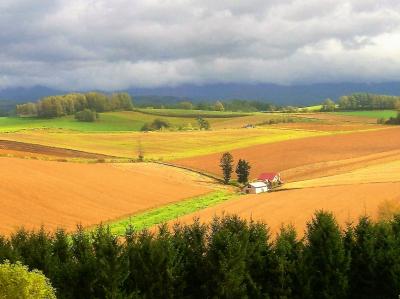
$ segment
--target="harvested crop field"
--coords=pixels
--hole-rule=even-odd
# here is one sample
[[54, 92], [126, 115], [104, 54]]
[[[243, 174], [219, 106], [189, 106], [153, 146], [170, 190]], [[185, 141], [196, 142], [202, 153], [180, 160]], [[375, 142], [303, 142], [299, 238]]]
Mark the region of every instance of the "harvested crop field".
[[[356, 132], [326, 136], [312, 137], [252, 146], [245, 148], [230, 151], [236, 159], [242, 158], [248, 160], [252, 166], [251, 171], [251, 177], [256, 177], [259, 173], [272, 171], [281, 172], [285, 181], [291, 181], [302, 180], [315, 177], [320, 177], [326, 175], [327, 169], [324, 163], [334, 161], [358, 158], [364, 156], [390, 152], [400, 149], [400, 128], [389, 128], [380, 130]], [[180, 165], [220, 175], [219, 160], [222, 153], [217, 153], [188, 159], [175, 160], [174, 163]], [[335, 173], [338, 165], [331, 165], [329, 176]], [[353, 166], [356, 168], [362, 166], [358, 163]]]
[[65, 148], [106, 155], [122, 157], [137, 157], [138, 153], [138, 145], [140, 143], [146, 159], [158, 159], [169, 160], [181, 158], [190, 157], [240, 148], [244, 148], [253, 145], [275, 142], [292, 139], [297, 139], [312, 136], [319, 136], [329, 134], [325, 132], [271, 128], [260, 128], [258, 129], [234, 129], [210, 131], [149, 132], [115, 133], [82, 133], [44, 130], [23, 131], [19, 132], [0, 134], [1, 139], [28, 143], [39, 144], [54, 147]]
[[400, 157], [397, 151], [397, 155], [391, 156], [396, 160], [389, 162], [368, 166], [340, 174], [307, 180], [289, 183], [284, 185], [283, 188], [287, 189], [296, 188], [305, 188], [327, 186], [334, 186], [352, 184], [378, 183], [387, 182], [400, 182]]
[[8, 153], [21, 154], [26, 153], [43, 155], [44, 156], [51, 156], [67, 158], [73, 158], [96, 159], [115, 158], [115, 157], [104, 155], [75, 150], [55, 147], [48, 146], [37, 144], [28, 143], [6, 140], [0, 140], [0, 155], [4, 150], [4, 153]]
[[149, 209], [203, 194], [213, 191], [215, 187], [214, 183], [210, 180], [194, 173], [162, 165], [150, 163], [126, 164], [96, 164], [68, 163], [10, 158], [0, 158], [0, 202], [2, 209], [0, 221], [0, 233], [8, 234], [18, 227], [22, 225], [29, 229], [38, 227], [43, 224], [48, 229], [54, 229], [60, 226], [72, 231], [79, 222], [85, 226], [123, 217]]
[[228, 201], [213, 207], [208, 208], [198, 212], [183, 216], [172, 222], [191, 223], [194, 218], [199, 218], [201, 222], [209, 222], [215, 215], [220, 216], [224, 214], [236, 214], [243, 218], [264, 222], [270, 226], [272, 235], [276, 234], [282, 224], [292, 224], [301, 236], [306, 228], [306, 223], [310, 220], [315, 211], [323, 209], [334, 213], [340, 225], [344, 226], [348, 222], [357, 220], [361, 215], [370, 215], [373, 219], [377, 217], [381, 205], [386, 201], [400, 200], [400, 183], [372, 183], [368, 184], [323, 187], [307, 189], [300, 189], [254, 195], [245, 195], [233, 200]]

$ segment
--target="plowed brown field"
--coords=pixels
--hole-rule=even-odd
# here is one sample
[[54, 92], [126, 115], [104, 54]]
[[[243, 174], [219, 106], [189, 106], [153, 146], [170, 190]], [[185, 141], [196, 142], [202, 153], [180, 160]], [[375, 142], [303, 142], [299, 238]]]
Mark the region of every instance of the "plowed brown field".
[[212, 182], [201, 176], [182, 170], [171, 167], [150, 163], [130, 164], [90, 164], [68, 163], [10, 158], [0, 158], [0, 204], [1, 208], [0, 227], [0, 233], [8, 234], [17, 227], [24, 226], [29, 229], [38, 227], [43, 224], [47, 229], [53, 229], [61, 226], [69, 230], [74, 229], [78, 222], [86, 226], [132, 214], [162, 205], [210, 192], [214, 186]]
[[[380, 130], [349, 133], [336, 135], [304, 138], [295, 140], [291, 140], [267, 144], [257, 145], [231, 151], [235, 159], [243, 158], [249, 161], [251, 165], [251, 177], [256, 177], [259, 173], [272, 171], [281, 172], [285, 181], [292, 181], [324, 176], [329, 171], [329, 175], [335, 174], [336, 170], [340, 171], [340, 168], [334, 163], [330, 166], [323, 163], [335, 161], [342, 161], [342, 166], [348, 164], [353, 168], [362, 167], [359, 163], [355, 163], [350, 159], [358, 159], [361, 157], [369, 155], [389, 155], [400, 148], [400, 128], [389, 128]], [[221, 153], [213, 154], [174, 161], [175, 164], [201, 170], [220, 175], [219, 161]], [[343, 169], [348, 172], [349, 167]], [[361, 163], [368, 163], [367, 160]]]
[[374, 218], [377, 216], [379, 205], [386, 200], [400, 200], [400, 183], [374, 183], [368, 184], [310, 188], [243, 196], [180, 218], [172, 222], [191, 223], [195, 217], [200, 219], [203, 222], [209, 222], [216, 215], [220, 216], [224, 214], [236, 214], [243, 218], [262, 221], [269, 225], [273, 234], [278, 232], [281, 224], [293, 224], [301, 236], [306, 228], [306, 224], [317, 210], [324, 210], [333, 212], [341, 226], [345, 225], [348, 221], [356, 221], [361, 215], [368, 215]]
[[50, 156], [66, 158], [76, 158], [93, 159], [116, 158], [111, 156], [70, 149], [48, 146], [44, 145], [21, 142], [6, 140], [0, 140], [0, 153], [4, 153], [7, 154], [12, 153], [18, 156], [33, 154], [37, 154], [39, 156]]

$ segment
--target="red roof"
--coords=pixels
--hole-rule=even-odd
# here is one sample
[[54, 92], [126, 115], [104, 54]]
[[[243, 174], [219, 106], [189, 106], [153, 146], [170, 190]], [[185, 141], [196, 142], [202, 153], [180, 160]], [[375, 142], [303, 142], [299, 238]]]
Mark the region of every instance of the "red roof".
[[267, 181], [265, 180], [272, 181], [276, 176], [280, 175], [277, 173], [263, 173], [258, 176], [258, 180]]

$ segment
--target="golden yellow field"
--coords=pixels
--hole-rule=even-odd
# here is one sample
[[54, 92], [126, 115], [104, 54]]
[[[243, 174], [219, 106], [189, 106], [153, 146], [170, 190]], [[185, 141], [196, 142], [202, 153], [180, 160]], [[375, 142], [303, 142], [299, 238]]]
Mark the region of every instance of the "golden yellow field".
[[286, 140], [299, 139], [314, 136], [320, 136], [330, 134], [329, 132], [275, 128], [233, 129], [210, 131], [155, 132], [109, 133], [85, 133], [47, 130], [32, 130], [0, 134], [0, 139], [18, 141], [24, 142], [78, 150], [95, 153], [123, 157], [137, 157], [139, 144], [143, 150], [145, 158], [150, 159], [160, 159], [169, 160], [181, 158], [221, 152], [249, 146], [259, 144], [271, 143]]

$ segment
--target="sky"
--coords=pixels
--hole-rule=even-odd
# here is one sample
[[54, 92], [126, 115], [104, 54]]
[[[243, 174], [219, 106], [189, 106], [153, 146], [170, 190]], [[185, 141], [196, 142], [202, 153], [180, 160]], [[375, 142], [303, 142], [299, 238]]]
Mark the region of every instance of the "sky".
[[90, 89], [113, 90], [135, 87], [177, 86], [183, 84], [236, 83], [273, 83], [286, 85], [331, 82], [380, 82], [400, 80], [400, 0], [230, 0], [205, 0], [201, 1], [179, 0], [15, 0], [0, 0], [0, 89], [8, 87], [41, 85], [66, 90]]

